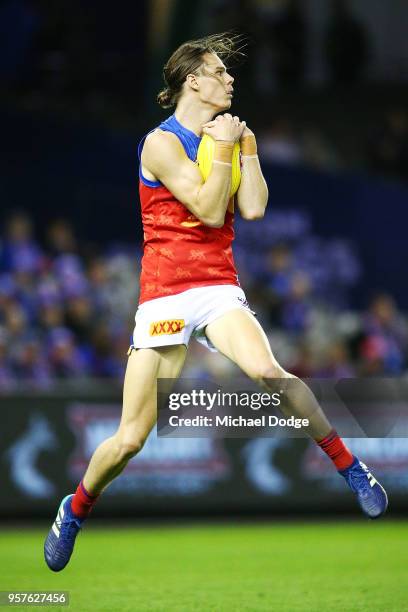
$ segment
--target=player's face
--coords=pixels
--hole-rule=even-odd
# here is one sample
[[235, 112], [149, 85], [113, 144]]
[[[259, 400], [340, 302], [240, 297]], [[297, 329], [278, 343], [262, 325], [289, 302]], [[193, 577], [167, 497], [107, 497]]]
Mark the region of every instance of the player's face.
[[208, 53], [204, 55], [204, 61], [198, 77], [200, 100], [210, 105], [218, 112], [229, 109], [232, 103], [234, 78], [228, 73], [226, 67], [217, 55]]

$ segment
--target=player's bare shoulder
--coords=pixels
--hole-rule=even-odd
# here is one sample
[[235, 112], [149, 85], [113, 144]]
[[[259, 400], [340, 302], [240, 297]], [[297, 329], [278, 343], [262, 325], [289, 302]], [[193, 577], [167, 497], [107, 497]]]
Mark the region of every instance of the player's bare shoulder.
[[[181, 177], [188, 178], [195, 184], [199, 185], [202, 181], [200, 173], [196, 164], [189, 159], [178, 137], [174, 133], [157, 129], [146, 137], [141, 157], [142, 169], [143, 174], [150, 180], [161, 180], [173, 194], [178, 195], [177, 185], [180, 181]], [[186, 184], [179, 187], [185, 188]], [[183, 197], [179, 193], [178, 197]]]
[[160, 129], [156, 129], [146, 137], [141, 157], [143, 168], [153, 173], [161, 168], [164, 164], [168, 165], [173, 162], [182, 160], [186, 156], [183, 148], [177, 136], [173, 132], [164, 131]]

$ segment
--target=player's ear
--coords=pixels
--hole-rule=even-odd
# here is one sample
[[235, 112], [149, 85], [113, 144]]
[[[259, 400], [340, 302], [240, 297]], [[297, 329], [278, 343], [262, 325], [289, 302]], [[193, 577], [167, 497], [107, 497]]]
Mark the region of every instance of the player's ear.
[[186, 78], [186, 81], [189, 87], [191, 87], [193, 90], [198, 91], [199, 87], [199, 83], [198, 82], [197, 77], [195, 74], [191, 73], [192, 74], [188, 74]]

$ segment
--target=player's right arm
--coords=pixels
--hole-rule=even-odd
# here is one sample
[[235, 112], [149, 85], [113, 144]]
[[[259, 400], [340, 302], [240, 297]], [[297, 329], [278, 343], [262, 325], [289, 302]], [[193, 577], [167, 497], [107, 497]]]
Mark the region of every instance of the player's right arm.
[[152, 133], [146, 138], [141, 157], [142, 171], [146, 171], [161, 183], [203, 223], [211, 227], [221, 227], [224, 223], [226, 211], [230, 197], [231, 175], [231, 162], [234, 143], [239, 140], [245, 124], [222, 117], [222, 119], [213, 122], [215, 125], [203, 130], [217, 140], [216, 145], [214, 160], [220, 159], [221, 163], [213, 163], [211, 173], [204, 183], [198, 166], [188, 158], [178, 138], [172, 133], [159, 130]]

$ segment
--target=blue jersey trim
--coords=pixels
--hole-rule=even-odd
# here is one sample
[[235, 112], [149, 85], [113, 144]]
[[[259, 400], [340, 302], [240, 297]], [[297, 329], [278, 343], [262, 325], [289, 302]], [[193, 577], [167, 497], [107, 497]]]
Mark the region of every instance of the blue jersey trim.
[[[201, 140], [202, 139], [193, 132], [179, 123], [174, 114], [159, 125], [158, 129], [174, 133], [179, 139], [184, 149], [186, 154], [191, 160], [195, 162], [197, 157], [197, 151]], [[139, 176], [141, 181], [146, 185], [150, 187], [158, 187], [163, 184], [159, 181], [151, 181], [143, 176], [141, 169], [141, 154], [146, 137], [156, 129], [156, 127], [143, 137], [138, 146], [139, 168]]]
[[144, 143], [147, 136], [155, 130], [151, 130], [150, 132], [143, 137], [138, 146], [139, 169], [139, 177], [143, 184], [150, 187], [158, 187], [162, 185], [163, 184], [159, 181], [152, 181], [144, 177], [142, 173], [141, 155]]
[[197, 149], [202, 137], [196, 135], [196, 134], [187, 128], [182, 125], [177, 119], [174, 113], [167, 121], [162, 123], [166, 123], [168, 122], [171, 126], [171, 123], [177, 127], [180, 132], [190, 136], [192, 140], [197, 146]]

